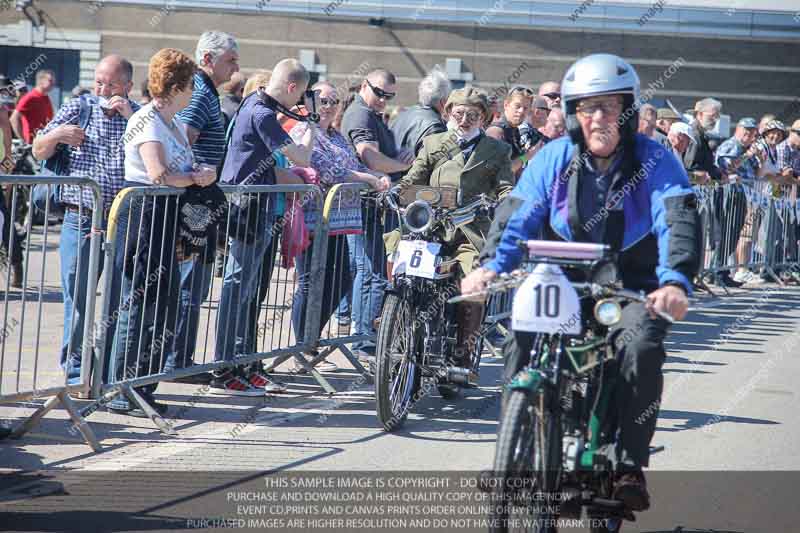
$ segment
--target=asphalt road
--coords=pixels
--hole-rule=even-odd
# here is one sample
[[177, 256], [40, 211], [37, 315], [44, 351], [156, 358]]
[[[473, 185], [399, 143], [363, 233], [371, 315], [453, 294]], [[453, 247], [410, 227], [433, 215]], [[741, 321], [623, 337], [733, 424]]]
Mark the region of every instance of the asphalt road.
[[[53, 411], [34, 431], [21, 440], [0, 442], [0, 467], [16, 470], [46, 469], [51, 474], [75, 476], [50, 482], [24, 474], [6, 474], [0, 492], [0, 530], [5, 518], [15, 531], [68, 531], [69, 516], [56, 514], [83, 508], [85, 517], [114, 510], [104, 521], [137, 519], [111, 530], [148, 531], [199, 527], [186, 522], [184, 506], [260, 480], [264, 472], [320, 471], [357, 472], [384, 471], [477, 471], [491, 466], [499, 408], [500, 358], [486, 357], [482, 366], [481, 387], [452, 402], [435, 396], [421, 400], [402, 429], [388, 434], [378, 428], [370, 385], [353, 386], [357, 374], [342, 370], [327, 375], [341, 393], [328, 398], [309, 377], [285, 375], [290, 394], [254, 399], [211, 396], [195, 385], [162, 384], [158, 396], [171, 405], [167, 418], [180, 435], [165, 438], [147, 421], [98, 412], [88, 418], [106, 450], [95, 455], [70, 428], [64, 410]], [[703, 298], [685, 321], [675, 326], [668, 338], [664, 394], [652, 448], [650, 482], [655, 506], [623, 531], [798, 531], [795, 507], [777, 487], [794, 479], [800, 469], [800, 425], [796, 416], [797, 398], [794, 383], [800, 372], [797, 347], [800, 340], [800, 289], [761, 285], [717, 299]], [[126, 480], [125, 498], [111, 498], [90, 479], [93, 471], [106, 483], [120, 476], [139, 474], [138, 482]], [[201, 477], [211, 470], [213, 483], [200, 487], [184, 481], [165, 497], [163, 475], [181, 480], [190, 471]], [[32, 405], [0, 406], [0, 417], [10, 421], [32, 411]], [[175, 522], [149, 523], [151, 515], [167, 516]], [[283, 526], [277, 530], [313, 530]], [[762, 527], [771, 518], [778, 526]], [[465, 530], [456, 527], [430, 530]]]

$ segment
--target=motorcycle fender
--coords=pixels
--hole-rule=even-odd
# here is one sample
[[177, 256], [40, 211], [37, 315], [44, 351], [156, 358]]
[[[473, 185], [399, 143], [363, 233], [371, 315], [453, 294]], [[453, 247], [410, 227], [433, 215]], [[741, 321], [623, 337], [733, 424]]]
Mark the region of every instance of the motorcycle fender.
[[539, 390], [543, 383], [541, 376], [538, 371], [531, 369], [527, 369], [520, 372], [516, 375], [514, 377], [508, 386], [508, 390], [522, 390], [532, 392]]

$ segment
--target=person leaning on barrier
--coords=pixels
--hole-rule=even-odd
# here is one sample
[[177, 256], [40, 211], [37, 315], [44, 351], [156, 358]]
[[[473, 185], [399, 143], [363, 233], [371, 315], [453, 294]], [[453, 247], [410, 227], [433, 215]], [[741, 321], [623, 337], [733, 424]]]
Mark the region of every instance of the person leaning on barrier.
[[[130, 195], [121, 203], [108, 223], [117, 225], [114, 273], [122, 277], [122, 288], [116, 329], [113, 342], [113, 381], [119, 382], [127, 379], [161, 373], [164, 360], [174, 349], [178, 315], [178, 298], [180, 283], [175, 231], [178, 214], [177, 196], [147, 196], [146, 189], [143, 195]], [[185, 124], [176, 118], [176, 114], [188, 105], [192, 97], [192, 80], [196, 67], [194, 61], [180, 50], [167, 48], [156, 53], [149, 62], [148, 85], [153, 100], [135, 113], [129, 120], [123, 140], [125, 155], [125, 186], [140, 190], [155, 186], [188, 187], [194, 186], [207, 187], [215, 182], [216, 174], [212, 166], [196, 167]], [[133, 406], [126, 397], [120, 396], [108, 404], [109, 411], [143, 417], [144, 412]], [[153, 395], [157, 384], [137, 388], [143, 398], [160, 414], [165, 414], [167, 406], [156, 401]]]
[[[304, 184], [303, 180], [292, 172], [276, 167], [276, 155], [281, 154], [299, 166], [310, 166], [313, 143], [319, 129], [312, 125], [305, 133], [299, 143], [294, 143], [278, 122], [278, 113], [291, 113], [290, 109], [303, 97], [309, 81], [309, 73], [296, 59], [284, 59], [275, 66], [266, 88], [257, 90], [246, 97], [235, 116], [220, 178], [223, 183], [237, 185]], [[260, 273], [264, 267], [264, 262], [274, 260], [264, 256], [271, 251], [271, 243], [275, 235], [274, 227], [277, 220], [275, 197], [242, 192], [243, 203], [248, 205], [244, 214], [240, 211], [241, 224], [246, 227], [244, 233], [234, 230], [229, 237], [229, 249], [224, 272], [217, 324], [215, 361], [232, 361], [236, 355], [254, 353], [256, 340], [253, 335], [252, 301], [258, 296]], [[267, 377], [260, 367], [228, 369], [215, 373], [211, 386], [211, 393], [247, 396], [260, 396], [268, 392], [282, 392], [286, 387]]]
[[[337, 183], [367, 183], [373, 190], [382, 191], [388, 189], [391, 180], [388, 176], [370, 171], [359, 159], [346, 139], [331, 126], [340, 103], [336, 88], [328, 82], [319, 82], [313, 86], [320, 120], [318, 125], [320, 132], [315, 138], [310, 166], [317, 174], [324, 198]], [[329, 235], [324, 270], [324, 287], [322, 293], [320, 331], [330, 318], [341, 299], [351, 291], [352, 282], [349, 264], [349, 253], [346, 236], [362, 234], [361, 203], [359, 193], [345, 189], [336, 199], [329, 219]], [[292, 305], [292, 322], [297, 340], [301, 341], [304, 336], [308, 289], [313, 281], [310, 277], [312, 262], [311, 253], [313, 242], [296, 259], [298, 285]], [[309, 122], [298, 122], [289, 133], [299, 143], [309, 126]], [[321, 371], [333, 371], [338, 368], [333, 362], [324, 361], [314, 367]], [[313, 209], [313, 202], [308, 202], [303, 211]], [[312, 218], [318, 220], [321, 213], [312, 213]], [[313, 227], [308, 227], [309, 231], [313, 240]], [[317, 354], [304, 354], [311, 357]]]
[[[723, 142], [718, 148], [715, 155], [715, 164], [735, 182], [727, 185], [721, 197], [718, 192], [714, 199], [717, 204], [720, 226], [720, 244], [713, 247], [716, 258], [713, 266], [718, 268], [726, 262], [731, 254], [736, 253], [735, 262], [739, 268], [732, 279], [729, 269], [718, 270], [716, 282], [727, 287], [738, 287], [754, 279], [754, 275], [748, 271], [746, 265], [750, 259], [753, 235], [752, 235], [755, 213], [749, 206], [743, 187], [739, 184], [742, 179], [750, 181], [750, 187], [758, 177], [760, 164], [754, 144], [757, 137], [757, 124], [753, 118], [743, 118], [737, 124], [734, 136]], [[702, 173], [699, 182], [704, 182]]]
[[777, 145], [776, 149], [778, 154], [779, 166], [784, 177], [792, 177], [795, 181], [795, 185], [800, 178], [800, 119], [798, 119], [792, 125], [788, 132], [788, 136], [784, 141]]
[[[388, 103], [396, 96], [396, 80], [393, 74], [383, 69], [375, 69], [367, 74], [353, 100], [344, 113], [341, 123], [341, 133], [352, 145], [361, 160], [370, 171], [388, 174], [395, 181], [410, 167], [414, 159], [413, 153], [399, 148], [392, 132], [384, 122], [382, 116]], [[373, 203], [366, 202], [362, 212], [364, 231], [362, 235], [349, 235], [346, 241], [356, 260], [356, 274], [354, 279], [352, 315], [356, 336], [376, 336], [375, 321], [381, 314], [387, 274], [383, 238], [383, 234], [397, 227], [398, 222], [392, 213], [381, 213]], [[371, 341], [353, 343], [352, 349], [365, 364], [374, 358], [375, 344]]]
[[[84, 314], [87, 294], [95, 291], [95, 287], [87, 287], [90, 258], [89, 259], [92, 216], [93, 209], [102, 209], [104, 223], [115, 197], [124, 185], [124, 154], [122, 140], [130, 117], [139, 109], [139, 105], [128, 97], [132, 86], [133, 68], [130, 62], [118, 55], [110, 55], [102, 58], [95, 69], [93, 95], [85, 101], [90, 105], [89, 119], [85, 132], [79, 125], [82, 105], [80, 99], [73, 99], [63, 105], [54, 118], [34, 140], [32, 152], [36, 159], [43, 160], [53, 156], [59, 144], [69, 146], [69, 163], [66, 174], [75, 177], [87, 177], [97, 182], [102, 194], [102, 206], [95, 206], [93, 196], [88, 189], [75, 186], [62, 186], [58, 200], [64, 204], [65, 211], [59, 242], [59, 250], [64, 311], [64, 329], [61, 351], [61, 364], [70, 380], [79, 378], [85, 318]], [[117, 302], [115, 285], [110, 296], [112, 306], [108, 313], [113, 313]], [[102, 253], [99, 264], [98, 278], [104, 267]], [[107, 363], [109, 351], [108, 344], [103, 349]]]
[[418, 89], [418, 104], [404, 109], [390, 125], [399, 148], [409, 151], [416, 156], [421, 148], [424, 138], [430, 135], [447, 131], [446, 122], [442, 117], [442, 113], [451, 89], [450, 80], [438, 69], [428, 74], [420, 83]]
[[[501, 199], [513, 188], [514, 178], [511, 172], [510, 148], [507, 143], [487, 136], [482, 129], [489, 117], [490, 109], [486, 95], [471, 87], [452, 91], [444, 110], [450, 118], [448, 123], [449, 131], [427, 137], [409, 172], [401, 180], [399, 188], [415, 185], [428, 185], [436, 187], [454, 187], [459, 189], [462, 203], [467, 204], [483, 193], [495, 199]], [[458, 259], [463, 277], [472, 271], [490, 224], [489, 218], [481, 217], [458, 231], [443, 250], [443, 254]], [[457, 306], [458, 335], [457, 342], [457, 353], [461, 355], [463, 366], [468, 366], [471, 348], [483, 317], [483, 303], [463, 302]], [[386, 235], [386, 253], [393, 254], [400, 240], [400, 229]]]
[[[796, 184], [792, 170], [782, 166], [777, 147], [788, 138], [788, 130], [780, 120], [770, 120], [761, 129], [761, 139], [755, 143], [760, 164], [759, 169], [759, 177], [765, 181], [764, 192], [773, 198], [759, 232], [759, 248], [763, 251], [767, 265], [776, 273], [787, 280], [794, 276], [782, 264], [787, 262], [786, 253], [792, 254], [796, 246], [793, 223], [781, 198], [791, 196], [791, 190], [787, 187]], [[761, 277], [766, 281], [770, 278], [764, 272]]]
[[[567, 118], [569, 136], [549, 143], [536, 155], [511, 194], [524, 202], [512, 215], [487, 263], [462, 280], [462, 294], [480, 292], [501, 273], [508, 273], [518, 267], [524, 256], [518, 240], [537, 239], [542, 231], [547, 240], [604, 243], [618, 251], [618, 267], [625, 288], [648, 291], [648, 304], [633, 303], [624, 307], [622, 320], [609, 334], [620, 361], [616, 388], [620, 434], [619, 442], [606, 451], [616, 468], [614, 499], [621, 500], [630, 510], [644, 510], [650, 505], [642, 468], [649, 463], [649, 445], [655, 430], [663, 382], [662, 367], [665, 357], [664, 340], [670, 324], [653, 312], [660, 309], [679, 321], [687, 314], [691, 281], [699, 269], [699, 224], [696, 199], [680, 162], [660, 144], [637, 133], [638, 118], [634, 105], [640, 98], [640, 82], [634, 68], [617, 56], [598, 53], [579, 60], [568, 69], [562, 85], [562, 107]], [[534, 335], [515, 331], [514, 340], [506, 348], [505, 383], [527, 364]], [[601, 214], [599, 224], [588, 225]]]
[[[193, 77], [193, 88], [191, 102], [177, 114], [177, 119], [186, 124], [195, 162], [216, 168], [220, 165], [225, 147], [226, 118], [222, 112], [218, 89], [240, 70], [238, 64], [239, 55], [237, 42], [231, 35], [218, 31], [206, 31], [199, 38], [195, 51], [195, 60], [198, 67]], [[175, 333], [177, 353], [171, 359], [171, 367], [180, 368], [193, 366], [200, 316], [200, 307], [208, 296], [212, 280], [217, 238], [217, 224], [210, 224], [209, 236], [204, 247], [191, 253], [189, 243], [181, 237], [177, 243], [181, 284], [178, 328]], [[183, 380], [191, 382], [204, 382], [206, 375]], [[204, 194], [190, 186], [187, 194]]]

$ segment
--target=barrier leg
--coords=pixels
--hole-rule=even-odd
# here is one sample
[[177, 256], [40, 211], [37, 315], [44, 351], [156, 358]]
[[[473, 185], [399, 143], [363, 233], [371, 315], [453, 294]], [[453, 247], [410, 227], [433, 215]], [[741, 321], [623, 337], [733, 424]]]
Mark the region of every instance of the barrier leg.
[[102, 450], [102, 449], [93, 431], [85, 419], [80, 414], [75, 404], [65, 392], [61, 392], [58, 396], [62, 405], [69, 414], [75, 426], [81, 433], [93, 451], [98, 452]]
[[29, 417], [13, 430], [9, 437], [15, 439], [19, 438], [30, 430], [50, 411], [60, 403], [65, 409], [78, 430], [80, 431], [88, 445], [96, 452], [102, 451], [102, 449], [93, 431], [86, 421], [82, 416], [66, 391], [62, 391], [55, 396], [49, 399]]
[[163, 418], [160, 414], [156, 412], [144, 398], [132, 387], [126, 386], [123, 391], [130, 401], [138, 405], [163, 434], [173, 436], [177, 435], [177, 433]]
[[365, 377], [368, 383], [374, 383], [373, 376], [370, 371], [363, 366], [358, 359], [346, 345], [343, 344], [338, 347], [340, 351], [355, 369], [359, 373]]

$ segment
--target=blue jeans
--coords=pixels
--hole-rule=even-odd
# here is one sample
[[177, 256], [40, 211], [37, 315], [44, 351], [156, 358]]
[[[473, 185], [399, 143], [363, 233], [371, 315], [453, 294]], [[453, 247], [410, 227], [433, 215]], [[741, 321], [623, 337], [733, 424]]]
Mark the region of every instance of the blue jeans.
[[[138, 198], [129, 199], [122, 205], [118, 215], [118, 232], [115, 244], [115, 270], [122, 278], [122, 293], [113, 345], [114, 358], [110, 374], [111, 380], [116, 381], [160, 373], [164, 356], [174, 352], [175, 336], [180, 278], [175, 250], [174, 233], [176, 210], [175, 197], [160, 197], [155, 200]], [[145, 386], [145, 390], [154, 390], [156, 386]]]
[[[87, 287], [89, 268], [90, 250], [91, 214], [86, 210], [81, 218], [76, 212], [65, 212], [59, 244], [61, 279], [64, 307], [64, 327], [60, 359], [60, 363], [68, 378], [79, 377], [81, 369], [81, 359], [84, 335], [86, 298], [90, 291], [96, 291], [96, 287]], [[103, 256], [101, 253], [97, 277], [101, 275], [103, 267]], [[112, 308], [115, 301], [112, 294]]]
[[[355, 325], [354, 335], [375, 335], [374, 320], [380, 315], [383, 303], [384, 293], [388, 284], [386, 277], [386, 257], [383, 239], [383, 234], [396, 228], [398, 224], [393, 214], [388, 214], [385, 223], [380, 220], [380, 211], [371, 203], [367, 203], [362, 211], [364, 230], [362, 235], [347, 235], [347, 243], [356, 260], [356, 273], [353, 285], [352, 314]], [[353, 349], [370, 352], [374, 351], [375, 341], [367, 341], [353, 344]]]
[[229, 251], [225, 267], [218, 314], [215, 361], [232, 361], [235, 355], [245, 354], [254, 352], [256, 340], [250, 325], [256, 318], [252, 315], [252, 303], [256, 298], [265, 255], [269, 251], [275, 218], [273, 215], [259, 217], [262, 223], [252, 243], [233, 238], [229, 238]]
[[[348, 326], [351, 317], [352, 301], [351, 303], [352, 295], [352, 291], [344, 295], [341, 300], [337, 309], [336, 314], [338, 321], [340, 322], [344, 319], [348, 319]], [[356, 264], [356, 257], [351, 248], [348, 247], [349, 268], [351, 279], [354, 277], [357, 269]]]
[[207, 299], [211, 284], [214, 264], [212, 255], [210, 263], [205, 263], [203, 257], [185, 260], [179, 263], [180, 281], [180, 300], [178, 312], [178, 322], [175, 343], [176, 352], [174, 358], [170, 358], [170, 364], [177, 368], [183, 368], [193, 363], [202, 303]]

